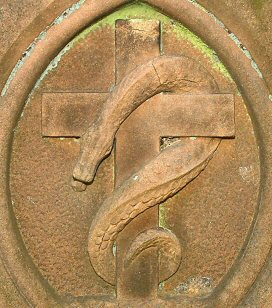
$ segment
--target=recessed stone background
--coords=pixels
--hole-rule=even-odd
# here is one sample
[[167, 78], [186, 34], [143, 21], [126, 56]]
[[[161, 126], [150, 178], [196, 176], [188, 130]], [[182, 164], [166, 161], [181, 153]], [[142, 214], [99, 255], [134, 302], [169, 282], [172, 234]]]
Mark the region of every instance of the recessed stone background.
[[[271, 72], [272, 54], [272, 41], [271, 37], [272, 27], [272, 0], [199, 0], [198, 3], [205, 7], [209, 11], [219, 18], [245, 45], [251, 52], [253, 57], [260, 67], [267, 81], [269, 87], [272, 88], [272, 76]], [[3, 77], [7, 77], [6, 71], [10, 71], [14, 66], [20, 57], [20, 51], [25, 50], [32, 41], [29, 26], [32, 32], [34, 27], [38, 35], [42, 31], [47, 24], [51, 22], [63, 11], [63, 7], [67, 7], [75, 2], [74, 0], [43, 0], [39, 1], [33, 0], [25, 0], [21, 1], [15, 0], [0, 0], [0, 35], [1, 39], [0, 50], [0, 61], [2, 62], [0, 66], [1, 74], [0, 86], [4, 84]], [[37, 18], [44, 11], [48, 11], [48, 18], [41, 20]], [[8, 50], [15, 43], [14, 55], [6, 54]], [[6, 64], [6, 60], [12, 58], [13, 63]], [[15, 42], [23, 31], [24, 37]], [[50, 12], [54, 12], [55, 17], [50, 16]]]
[[[272, 88], [272, 76], [271, 72], [272, 56], [272, 1], [250, 0], [200, 0], [198, 2], [220, 19], [231, 31], [237, 35], [251, 53], [254, 59], [259, 66], [271, 90]], [[49, 23], [55, 19], [51, 17], [51, 21], [48, 13], [48, 19], [40, 20], [37, 18], [45, 9], [49, 12], [55, 11], [57, 17], [63, 11], [62, 7], [67, 6], [75, 2], [70, 0], [59, 1], [47, 0], [38, 1], [30, 0], [0, 0], [0, 88], [4, 83], [6, 77], [20, 57], [21, 50], [25, 50], [32, 40], [31, 34], [34, 26], [38, 35], [44, 28]], [[242, 307], [269, 307], [272, 296], [272, 280], [271, 269], [272, 265], [269, 260], [266, 268], [249, 295]], [[6, 273], [0, 259], [0, 307], [24, 307], [24, 302], [21, 302], [18, 291], [10, 281]], [[11, 46], [14, 46], [14, 54], [6, 54]], [[18, 37], [23, 33], [23, 37]]]

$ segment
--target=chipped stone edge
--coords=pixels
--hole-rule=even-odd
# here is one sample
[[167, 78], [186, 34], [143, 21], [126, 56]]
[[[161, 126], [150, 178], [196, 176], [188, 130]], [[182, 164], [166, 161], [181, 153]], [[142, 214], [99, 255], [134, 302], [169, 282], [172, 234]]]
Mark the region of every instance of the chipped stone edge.
[[195, 6], [204, 11], [216, 21], [219, 26], [227, 32], [229, 36], [235, 43], [243, 52], [246, 56], [247, 58], [251, 60], [251, 64], [254, 69], [258, 74], [261, 79], [263, 79], [263, 75], [259, 67], [251, 54], [247, 48], [242, 43], [240, 39], [225, 26], [225, 24], [212, 13], [206, 9], [195, 0], [187, 0]]
[[29, 46], [24, 53], [23, 53], [21, 58], [17, 63], [13, 69], [4, 86], [1, 93], [1, 97], [4, 97], [7, 93], [10, 86], [13, 80], [18, 72], [22, 67], [27, 59], [30, 57], [38, 43], [46, 38], [47, 32], [52, 26], [60, 24], [72, 14], [78, 10], [84, 4], [86, 0], [80, 0], [67, 9], [61, 14], [49, 25], [45, 28], [45, 30], [40, 33]]
[[[84, 4], [86, 0], [80, 0], [74, 4], [57, 17], [45, 30], [41, 32], [37, 38], [34, 41], [26, 50], [23, 54], [21, 58], [17, 63], [11, 73], [1, 93], [1, 97], [4, 97], [7, 93], [10, 86], [17, 73], [22, 67], [27, 59], [31, 56], [38, 42], [44, 40], [46, 37], [47, 32], [52, 26], [60, 24], [72, 14], [78, 10]], [[251, 61], [251, 65], [258, 74], [258, 75], [263, 80], [263, 76], [259, 67], [253, 57], [249, 51], [242, 43], [239, 38], [226, 27], [225, 24], [212, 13], [207, 10], [195, 0], [186, 0], [195, 6], [204, 11], [216, 21], [219, 26], [227, 32], [229, 36], [235, 43]], [[57, 67], [62, 57], [73, 45], [73, 41], [72, 41], [66, 45], [66, 46], [50, 64], [37, 82], [33, 90], [37, 87], [41, 81], [42, 81], [49, 71]], [[272, 94], [268, 97], [272, 102]], [[32, 91], [29, 96], [30, 98], [34, 91]]]

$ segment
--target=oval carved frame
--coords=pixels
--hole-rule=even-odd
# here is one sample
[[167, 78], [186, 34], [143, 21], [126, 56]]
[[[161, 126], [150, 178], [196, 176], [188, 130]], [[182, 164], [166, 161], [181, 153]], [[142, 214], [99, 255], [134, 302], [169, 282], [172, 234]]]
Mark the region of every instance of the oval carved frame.
[[[236, 307], [245, 296], [253, 284], [267, 259], [272, 243], [272, 228], [269, 228], [269, 224], [272, 220], [272, 209], [271, 205], [272, 195], [272, 147], [272, 141], [269, 131], [272, 121], [272, 110], [268, 90], [264, 81], [252, 66], [250, 60], [229, 36], [225, 29], [216, 20], [203, 10], [187, 0], [146, 0], [145, 2], [155, 7], [167, 15], [183, 24], [207, 43], [218, 55], [233, 77], [246, 102], [248, 111], [252, 120], [259, 148], [261, 171], [261, 179], [257, 211], [250, 233], [233, 267], [224, 279], [220, 286], [208, 297], [189, 300], [180, 298], [184, 307], [190, 307], [193, 301], [197, 305], [203, 306], [210, 305], [214, 307]], [[12, 81], [5, 96], [1, 98], [0, 105], [0, 229], [1, 236], [0, 243], [0, 252], [10, 276], [22, 295], [31, 306], [42, 305], [55, 306], [60, 304], [62, 299], [53, 291], [37, 270], [28, 255], [19, 232], [12, 210], [9, 188], [9, 167], [14, 128], [23, 109], [27, 98], [37, 80], [50, 62], [67, 43], [86, 27], [120, 7], [134, 1], [124, 0], [87, 0], [80, 1], [82, 5], [60, 23], [55, 23], [48, 27], [45, 39], [37, 41], [35, 48], [30, 56], [24, 63]], [[91, 299], [88, 303], [94, 303]]]

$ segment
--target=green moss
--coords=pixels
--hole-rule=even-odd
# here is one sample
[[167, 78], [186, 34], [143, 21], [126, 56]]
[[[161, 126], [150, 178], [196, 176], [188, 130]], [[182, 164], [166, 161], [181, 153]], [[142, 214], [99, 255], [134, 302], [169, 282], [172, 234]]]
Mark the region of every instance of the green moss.
[[167, 209], [165, 204], [161, 204], [159, 207], [159, 226], [163, 228], [167, 228]]
[[208, 47], [201, 39], [179, 23], [174, 23], [173, 28], [173, 32], [176, 34], [177, 38], [182, 38], [180, 39], [188, 40], [193, 46], [193, 47], [197, 49], [209, 59], [214, 69], [219, 71], [221, 74], [230, 79], [231, 79], [231, 77], [226, 68], [219, 59], [215, 51]]
[[[64, 56], [77, 44], [86, 38], [91, 33], [104, 27], [115, 27], [116, 20], [123, 19], [134, 19], [132, 18], [151, 20], [153, 19], [161, 21], [163, 30], [167, 25], [171, 25], [171, 28], [176, 35], [178, 39], [188, 40], [196, 50], [197, 49], [209, 59], [214, 69], [215, 69], [228, 79], [232, 80], [227, 70], [220, 60], [215, 52], [210, 48], [197, 36], [181, 24], [173, 20], [167, 16], [161, 13], [154, 8], [141, 2], [135, 1], [133, 4], [127, 5], [112, 13], [93, 24], [77, 36], [53, 59], [36, 84], [32, 92], [36, 90], [47, 75], [56, 68]], [[84, 0], [80, 0], [78, 4], [84, 3]]]
[[200, 51], [211, 61], [213, 68], [221, 72], [227, 78], [231, 79], [230, 75], [225, 67], [219, 59], [215, 52], [205, 44], [202, 40], [189, 30], [185, 27], [179, 23], [172, 20], [172, 19], [156, 10], [156, 9], [146, 4], [139, 2], [134, 3], [123, 7], [121, 9], [107, 16], [88, 28], [80, 34], [72, 41], [72, 45], [77, 43], [84, 39], [92, 32], [100, 28], [107, 26], [114, 27], [116, 20], [121, 19], [130, 19], [134, 18], [141, 19], [153, 19], [160, 20], [163, 26], [171, 25], [173, 31], [179, 39], [183, 39], [189, 41], [194, 47]]
[[258, 11], [262, 9], [263, 6], [267, 0], [250, 0], [251, 4], [255, 10], [256, 9]]

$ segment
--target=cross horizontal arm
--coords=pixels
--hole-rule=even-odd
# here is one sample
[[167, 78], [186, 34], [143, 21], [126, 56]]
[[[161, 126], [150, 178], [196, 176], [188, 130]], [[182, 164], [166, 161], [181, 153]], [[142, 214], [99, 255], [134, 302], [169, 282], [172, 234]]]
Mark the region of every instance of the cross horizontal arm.
[[[150, 99], [143, 104], [134, 112], [132, 116], [140, 115], [140, 125], [147, 125], [151, 134], [153, 129], [157, 136], [174, 136], [187, 137], [191, 136], [202, 137], [234, 137], [235, 133], [234, 116], [234, 96], [230, 94], [181, 95], [161, 94]], [[43, 95], [42, 104], [42, 130], [43, 136], [52, 137], [79, 137], [83, 134], [98, 115], [109, 94], [105, 93], [48, 93]]]
[[109, 95], [108, 93], [44, 93], [42, 97], [42, 133], [43, 137], [81, 137], [83, 133], [87, 130], [91, 123], [95, 121]]

